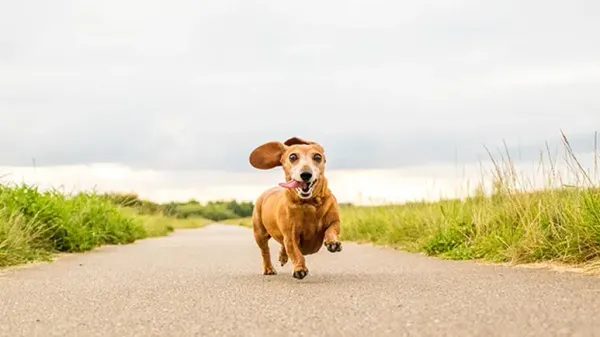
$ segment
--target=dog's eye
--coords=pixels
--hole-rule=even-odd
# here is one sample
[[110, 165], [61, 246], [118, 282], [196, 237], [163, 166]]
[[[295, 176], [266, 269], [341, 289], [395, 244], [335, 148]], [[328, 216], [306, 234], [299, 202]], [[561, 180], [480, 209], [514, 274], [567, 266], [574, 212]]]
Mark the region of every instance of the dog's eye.
[[296, 161], [298, 158], [299, 157], [295, 154], [293, 153], [289, 155], [289, 160], [292, 162]]
[[322, 156], [319, 154], [314, 154], [313, 159], [314, 160], [319, 163], [320, 162], [322, 161]]

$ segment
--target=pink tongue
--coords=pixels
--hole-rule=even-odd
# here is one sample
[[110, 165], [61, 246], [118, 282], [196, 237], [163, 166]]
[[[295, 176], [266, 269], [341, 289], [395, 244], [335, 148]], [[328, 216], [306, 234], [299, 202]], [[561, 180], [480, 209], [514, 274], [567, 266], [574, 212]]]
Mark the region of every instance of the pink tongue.
[[286, 188], [290, 188], [291, 189], [296, 188], [301, 186], [301, 183], [294, 180], [289, 181], [284, 183], [279, 183], [279, 186]]

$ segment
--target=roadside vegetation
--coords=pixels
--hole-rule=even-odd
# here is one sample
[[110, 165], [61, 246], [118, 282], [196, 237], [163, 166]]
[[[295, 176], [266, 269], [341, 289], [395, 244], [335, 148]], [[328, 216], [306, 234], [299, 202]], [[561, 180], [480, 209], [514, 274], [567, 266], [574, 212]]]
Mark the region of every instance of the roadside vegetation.
[[138, 198], [135, 194], [110, 193], [102, 194], [92, 191], [69, 194], [57, 190], [41, 191], [36, 187], [23, 184], [0, 184], [0, 267], [15, 265], [38, 260], [48, 260], [57, 252], [83, 252], [102, 245], [131, 243], [139, 239], [167, 235], [175, 229], [188, 228], [197, 228], [213, 221], [244, 216], [252, 213], [252, 203], [245, 203], [218, 201], [203, 205], [193, 200], [186, 203], [176, 203], [160, 204]]
[[562, 172], [557, 168], [556, 159], [551, 156], [549, 151], [544, 152], [539, 165], [543, 185], [538, 187], [526, 177], [519, 175], [509, 153], [505, 153], [498, 159], [489, 154], [493, 165], [490, 172], [493, 178], [489, 194], [482, 183], [469, 197], [435, 202], [417, 202], [398, 205], [367, 207], [342, 207], [343, 239], [391, 246], [414, 252], [451, 259], [478, 259], [499, 262], [523, 263], [542, 262], [558, 262], [574, 265], [597, 266], [600, 256], [600, 190], [597, 186], [597, 156], [594, 150], [593, 170], [586, 170], [575, 155], [567, 139], [563, 134], [564, 160], [566, 170]]
[[165, 216], [180, 219], [195, 218], [199, 217], [214, 221], [220, 221], [228, 219], [248, 217], [252, 214], [254, 206], [252, 202], [239, 202], [235, 200], [225, 201], [213, 201], [203, 204], [193, 199], [186, 202], [172, 202], [161, 204], [146, 200], [140, 199], [137, 194], [131, 193], [107, 193], [104, 196], [116, 205], [136, 209], [139, 214], [161, 214]]
[[0, 266], [7, 266], [51, 257], [54, 252], [79, 252], [88, 250], [103, 244], [116, 244], [131, 243], [137, 239], [146, 237], [147, 233], [143, 225], [131, 217], [122, 214], [119, 209], [101, 196], [93, 193], [80, 193], [68, 196], [56, 190], [40, 191], [35, 187], [24, 185], [1, 185], [0, 190]]

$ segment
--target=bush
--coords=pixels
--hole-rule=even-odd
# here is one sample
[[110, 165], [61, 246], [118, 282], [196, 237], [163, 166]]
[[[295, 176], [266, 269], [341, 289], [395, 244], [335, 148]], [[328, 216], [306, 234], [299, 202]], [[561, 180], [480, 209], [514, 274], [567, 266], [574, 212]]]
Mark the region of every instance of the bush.
[[180, 202], [171, 202], [162, 204], [140, 199], [137, 194], [128, 193], [107, 193], [102, 196], [116, 205], [126, 207], [134, 208], [140, 214], [158, 214], [169, 217], [174, 217], [180, 219], [185, 219], [191, 217], [199, 217], [215, 221], [219, 221], [237, 218], [244, 218], [252, 215], [254, 206], [252, 202], [239, 202], [235, 200], [227, 201], [211, 201], [204, 205], [193, 199], [184, 203]]
[[212, 201], [204, 205], [197, 203], [188, 203], [175, 206], [172, 211], [175, 216], [180, 218], [199, 217], [216, 221], [220, 221], [230, 219], [247, 217], [251, 215], [253, 210], [253, 204], [248, 202], [244, 203], [239, 203], [235, 201]]
[[125, 244], [148, 236], [142, 224], [123, 214], [113, 203], [103, 196], [90, 192], [80, 193], [68, 196], [55, 190], [41, 192], [37, 188], [23, 184], [15, 186], [0, 185], [0, 266], [16, 264], [48, 256], [55, 252], [78, 252], [85, 251], [104, 244]]

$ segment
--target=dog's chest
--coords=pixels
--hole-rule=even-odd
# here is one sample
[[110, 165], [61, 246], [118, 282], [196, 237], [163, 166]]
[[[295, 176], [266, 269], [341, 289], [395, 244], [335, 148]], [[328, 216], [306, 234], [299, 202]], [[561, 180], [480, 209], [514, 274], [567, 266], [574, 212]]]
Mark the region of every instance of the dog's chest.
[[311, 254], [318, 252], [321, 246], [324, 236], [324, 232], [322, 228], [322, 224], [319, 222], [305, 222], [297, 232], [298, 234], [298, 242], [300, 250], [304, 255]]
[[293, 215], [294, 221], [297, 225], [298, 229], [303, 233], [308, 234], [312, 233], [316, 231], [322, 227], [323, 215], [319, 212], [313, 207], [304, 207], [298, 209]]
[[297, 230], [300, 235], [306, 237], [310, 237], [321, 231], [322, 226], [322, 222], [319, 220], [315, 220], [313, 221], [306, 221], [302, 223]]
[[315, 242], [319, 242], [323, 235], [323, 231], [322, 218], [312, 217], [312, 218], [308, 217], [303, 220], [301, 224], [297, 230], [299, 237], [301, 245], [306, 245], [311, 246]]

